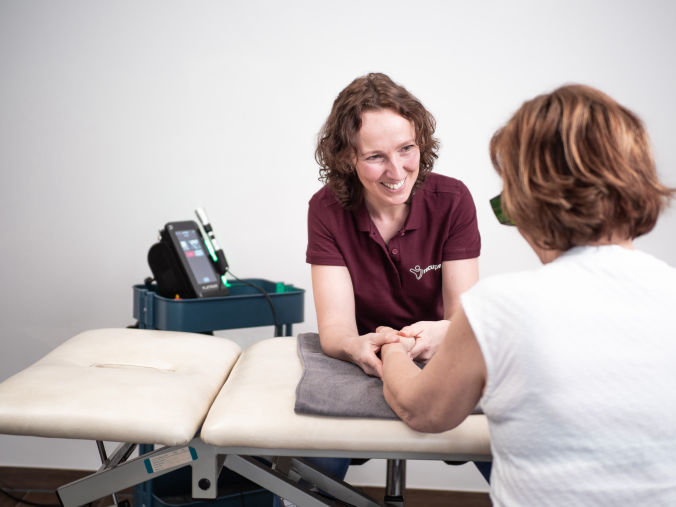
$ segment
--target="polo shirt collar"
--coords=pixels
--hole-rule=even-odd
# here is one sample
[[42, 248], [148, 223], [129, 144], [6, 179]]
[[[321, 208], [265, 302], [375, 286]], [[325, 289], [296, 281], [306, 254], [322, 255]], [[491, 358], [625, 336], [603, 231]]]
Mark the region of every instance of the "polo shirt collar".
[[[403, 228], [404, 231], [417, 229], [422, 226], [423, 214], [423, 204], [421, 196], [420, 197], [421, 188], [418, 188], [411, 201], [409, 213]], [[359, 231], [370, 232], [373, 226], [373, 222], [370, 217], [364, 200], [362, 197], [362, 201], [357, 208], [353, 211]]]
[[404, 226], [404, 230], [414, 230], [420, 228], [423, 224], [424, 215], [423, 210], [424, 205], [421, 193], [423, 188], [418, 188], [411, 201], [409, 215]]

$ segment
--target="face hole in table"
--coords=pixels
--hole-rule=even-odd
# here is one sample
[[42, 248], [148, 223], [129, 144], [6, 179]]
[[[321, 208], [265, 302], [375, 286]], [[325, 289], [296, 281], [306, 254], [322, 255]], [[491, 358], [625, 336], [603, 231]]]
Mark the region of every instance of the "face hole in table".
[[98, 368], [121, 369], [131, 369], [152, 370], [164, 373], [173, 373], [177, 370], [169, 368], [163, 368], [154, 366], [144, 365], [129, 364], [107, 363], [95, 363], [89, 366], [92, 367]]

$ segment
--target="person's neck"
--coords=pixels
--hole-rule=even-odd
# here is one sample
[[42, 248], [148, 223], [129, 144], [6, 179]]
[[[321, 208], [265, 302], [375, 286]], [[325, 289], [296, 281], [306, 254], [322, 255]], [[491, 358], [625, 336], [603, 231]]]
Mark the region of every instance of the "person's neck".
[[604, 241], [599, 241], [590, 243], [589, 246], [597, 246], [614, 245], [631, 250], [634, 250], [633, 240], [625, 238], [614, 237]]
[[393, 222], [394, 221], [405, 219], [408, 215], [409, 208], [408, 204], [401, 204], [389, 206], [375, 206], [366, 201], [366, 207], [370, 216], [373, 220]]
[[[632, 239], [613, 237], [611, 238], [588, 243], [588, 244], [579, 246], [608, 246], [615, 245], [630, 250], [635, 250]], [[535, 252], [543, 264], [546, 264], [554, 260], [564, 253], [562, 250], [548, 250], [534, 247]]]
[[409, 204], [404, 204], [389, 206], [374, 206], [365, 200], [366, 207], [370, 217], [375, 225], [386, 244], [388, 244], [390, 239], [400, 231], [404, 224], [409, 214]]
[[[519, 230], [521, 234], [528, 243], [543, 264], [549, 263], [553, 261], [563, 254], [564, 250], [550, 249], [542, 248], [532, 241], [530, 237]], [[591, 242], [581, 246], [605, 246], [614, 245], [631, 250], [635, 249], [631, 238], [627, 238], [616, 233], [615, 233], [610, 236], [597, 241]]]

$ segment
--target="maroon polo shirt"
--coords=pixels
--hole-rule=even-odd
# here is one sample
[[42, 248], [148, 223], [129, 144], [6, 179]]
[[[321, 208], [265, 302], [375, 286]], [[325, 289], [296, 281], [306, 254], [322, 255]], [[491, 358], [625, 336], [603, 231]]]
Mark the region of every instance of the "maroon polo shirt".
[[480, 239], [474, 202], [466, 186], [458, 180], [431, 172], [413, 197], [409, 214], [403, 227], [386, 245], [363, 203], [354, 211], [346, 211], [336, 199], [332, 190], [325, 186], [312, 197], [309, 203], [306, 261], [311, 264], [347, 266], [354, 289], [357, 326], [360, 334], [371, 332], [379, 325], [387, 325], [397, 329], [420, 320], [438, 320], [443, 318], [441, 263], [445, 261], [478, 257], [480, 252]]

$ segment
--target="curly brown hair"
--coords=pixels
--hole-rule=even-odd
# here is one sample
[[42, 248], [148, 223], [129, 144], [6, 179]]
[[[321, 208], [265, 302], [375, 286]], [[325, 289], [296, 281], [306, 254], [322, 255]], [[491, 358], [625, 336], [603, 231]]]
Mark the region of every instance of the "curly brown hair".
[[419, 173], [411, 195], [421, 185], [432, 170], [439, 146], [438, 140], [433, 136], [436, 125], [435, 119], [424, 107], [421, 102], [403, 87], [393, 82], [387, 75], [380, 73], [372, 73], [357, 78], [341, 91], [335, 100], [329, 116], [319, 134], [315, 157], [320, 167], [320, 180], [333, 190], [339, 202], [347, 209], [353, 208], [361, 202], [363, 195], [363, 188], [354, 168], [354, 160], [357, 153], [355, 142], [355, 137], [361, 126], [363, 112], [373, 110], [390, 109], [414, 123], [415, 139], [420, 151], [420, 164]]
[[490, 144], [490, 154], [493, 165], [503, 180], [502, 204], [505, 213], [538, 247], [564, 251], [570, 248], [616, 237], [633, 239], [650, 231], [675, 191], [661, 184], [657, 175], [647, 135], [640, 118], [599, 90], [583, 85], [568, 85], [526, 101], [507, 123], [493, 135]]

